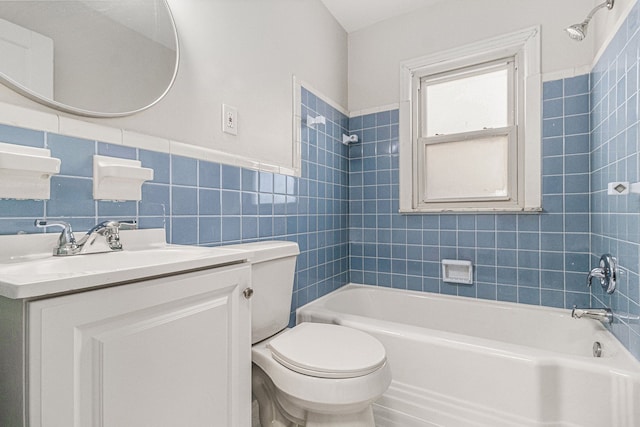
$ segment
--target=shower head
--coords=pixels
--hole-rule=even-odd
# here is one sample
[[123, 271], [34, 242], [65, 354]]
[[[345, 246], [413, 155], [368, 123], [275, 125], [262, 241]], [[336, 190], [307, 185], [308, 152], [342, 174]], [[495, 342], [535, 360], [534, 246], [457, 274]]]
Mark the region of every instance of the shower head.
[[578, 41], [582, 41], [586, 37], [587, 33], [588, 25], [594, 14], [601, 8], [606, 7], [610, 10], [614, 7], [614, 0], [607, 0], [607, 1], [597, 6], [589, 13], [584, 21], [580, 23], [569, 26], [565, 30], [568, 34], [571, 39]]
[[586, 21], [581, 23], [572, 25], [566, 28], [565, 30], [568, 34], [571, 39], [578, 41], [582, 41], [586, 36], [588, 26], [588, 22]]

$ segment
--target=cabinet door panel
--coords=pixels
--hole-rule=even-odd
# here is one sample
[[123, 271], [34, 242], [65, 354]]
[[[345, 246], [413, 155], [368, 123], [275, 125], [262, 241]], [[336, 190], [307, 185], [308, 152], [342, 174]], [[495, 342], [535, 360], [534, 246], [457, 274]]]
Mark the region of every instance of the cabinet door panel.
[[250, 390], [250, 335], [249, 302], [241, 297], [241, 292], [249, 283], [249, 267], [233, 267], [187, 274], [34, 302], [28, 307], [31, 332], [29, 353], [30, 367], [30, 416], [32, 426], [122, 427], [132, 426], [248, 426]]

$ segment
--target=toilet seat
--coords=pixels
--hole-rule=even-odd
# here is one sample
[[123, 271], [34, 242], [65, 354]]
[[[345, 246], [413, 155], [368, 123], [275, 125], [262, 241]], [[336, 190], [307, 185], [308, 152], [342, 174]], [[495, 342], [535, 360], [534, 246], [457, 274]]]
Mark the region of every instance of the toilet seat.
[[335, 379], [346, 378], [353, 378], [367, 375], [381, 368], [386, 363], [386, 353], [384, 347], [378, 340], [362, 331], [338, 325], [318, 323], [303, 323], [273, 338], [267, 345], [274, 360], [292, 371], [305, 375], [314, 377]]

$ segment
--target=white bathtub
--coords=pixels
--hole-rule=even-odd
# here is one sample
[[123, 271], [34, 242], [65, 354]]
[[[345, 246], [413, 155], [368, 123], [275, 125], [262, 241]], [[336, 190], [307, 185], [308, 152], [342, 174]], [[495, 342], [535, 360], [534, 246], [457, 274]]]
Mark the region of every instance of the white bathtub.
[[[297, 323], [308, 321], [341, 324], [366, 331], [377, 337], [385, 345], [393, 377], [392, 386], [374, 406], [377, 426], [418, 427], [428, 426], [465, 427], [477, 426], [612, 427], [640, 427], [640, 364], [598, 321], [587, 319], [572, 319], [568, 310], [480, 300], [359, 285], [347, 285], [297, 310]], [[602, 357], [594, 358], [592, 348], [596, 340], [602, 345]]]

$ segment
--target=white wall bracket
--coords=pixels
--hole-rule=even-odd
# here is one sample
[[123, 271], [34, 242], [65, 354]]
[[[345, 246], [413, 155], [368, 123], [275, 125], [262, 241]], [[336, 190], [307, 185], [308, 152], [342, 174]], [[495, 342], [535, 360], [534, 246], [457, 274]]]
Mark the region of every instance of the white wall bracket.
[[144, 182], [153, 179], [154, 173], [153, 169], [141, 167], [140, 161], [103, 156], [98, 155], [94, 155], [93, 197], [98, 200], [115, 200], [119, 201], [128, 200], [132, 200], [137, 201], [141, 200], [141, 187]]
[[343, 134], [342, 137], [342, 143], [347, 146], [352, 143], [357, 143], [358, 141], [358, 136], [357, 134], [349, 135]]
[[50, 198], [50, 177], [60, 172], [60, 159], [52, 158], [49, 149], [22, 146], [4, 143], [0, 143], [0, 198], [45, 200]]
[[307, 126], [310, 127], [320, 124], [326, 125], [326, 119], [324, 116], [320, 115], [314, 118], [309, 115], [307, 115]]

